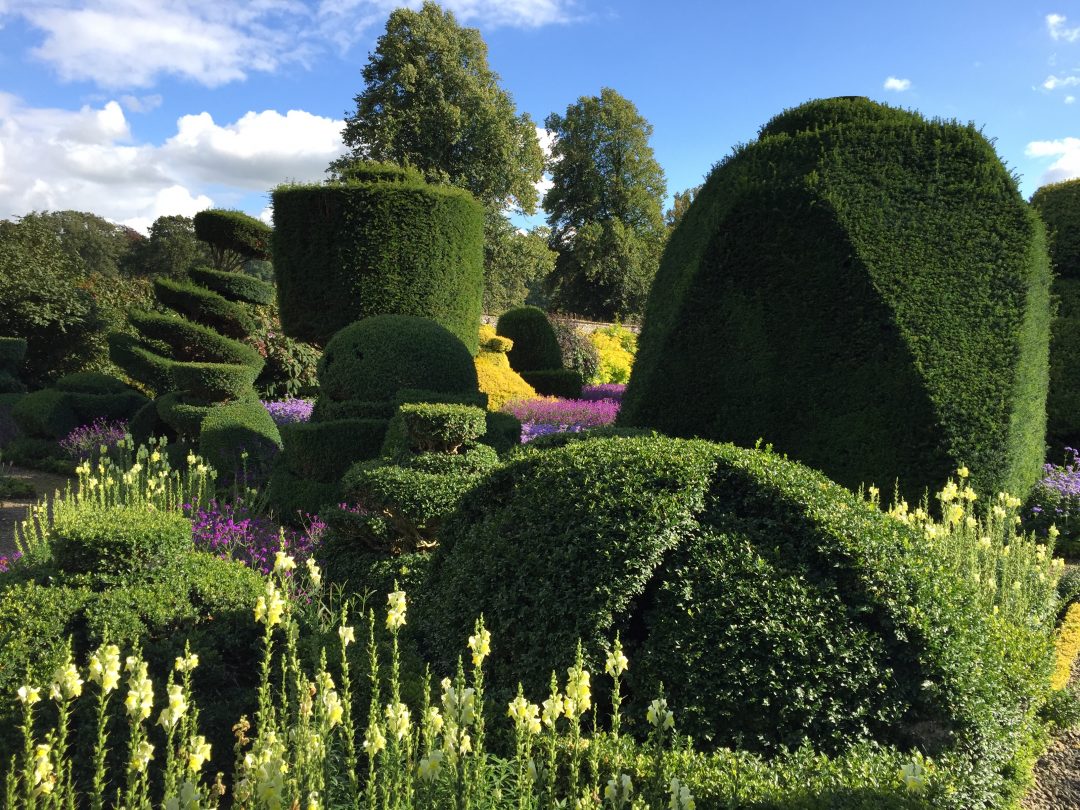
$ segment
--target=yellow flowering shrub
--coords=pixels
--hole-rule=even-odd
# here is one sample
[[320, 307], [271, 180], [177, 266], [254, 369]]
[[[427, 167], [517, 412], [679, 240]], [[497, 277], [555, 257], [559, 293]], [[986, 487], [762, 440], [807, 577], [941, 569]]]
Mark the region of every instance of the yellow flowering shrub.
[[1080, 653], [1080, 603], [1074, 603], [1068, 609], [1057, 635], [1056, 646], [1056, 660], [1055, 669], [1051, 679], [1051, 688], [1056, 689], [1062, 689], [1067, 685], [1072, 667]]
[[510, 339], [496, 335], [494, 327], [483, 325], [479, 329], [480, 351], [474, 360], [480, 390], [488, 395], [488, 410], [496, 411], [512, 400], [533, 398], [537, 396], [536, 391], [516, 372], [510, 366], [507, 353], [513, 345]]
[[597, 350], [600, 360], [598, 371], [591, 381], [593, 384], [624, 383], [628, 381], [636, 353], [637, 337], [634, 333], [619, 324], [615, 324], [595, 331], [589, 335], [589, 339]]

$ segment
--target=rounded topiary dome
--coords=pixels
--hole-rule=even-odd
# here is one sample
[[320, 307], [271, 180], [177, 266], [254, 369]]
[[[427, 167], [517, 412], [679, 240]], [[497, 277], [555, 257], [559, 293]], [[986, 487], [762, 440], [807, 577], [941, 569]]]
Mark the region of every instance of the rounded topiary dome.
[[334, 401], [356, 400], [366, 402], [390, 401], [400, 389], [420, 389], [439, 393], [476, 392], [478, 387], [477, 376], [472, 356], [463, 342], [446, 328], [427, 318], [403, 315], [378, 315], [358, 321], [336, 333], [326, 346], [318, 367], [320, 394]]
[[543, 310], [533, 306], [524, 306], [509, 310], [499, 317], [496, 328], [497, 334], [508, 338], [514, 342], [508, 353], [509, 362], [512, 368], [518, 373], [562, 369], [562, 354], [555, 331]]
[[873, 483], [889, 491], [896, 481], [914, 501], [962, 464], [968, 466], [979, 491], [1026, 493], [1040, 475], [1045, 439], [1050, 272], [1042, 226], [986, 138], [974, 126], [926, 119], [917, 114], [856, 98], [811, 101], [768, 122], [758, 140], [740, 148], [715, 168], [668, 241], [650, 294], [637, 355], [618, 421], [625, 425], [750, 445], [761, 439], [851, 487]]
[[956, 576], [936, 542], [810, 469], [769, 452], [695, 440], [642, 437], [579, 439], [554, 449], [523, 450], [519, 459], [492, 473], [469, 494], [443, 527], [430, 576], [418, 600], [416, 625], [435, 671], [450, 671], [479, 614], [492, 634], [491, 657], [485, 664], [486, 704], [503, 707], [521, 685], [534, 702], [547, 694], [550, 672], [566, 672], [580, 638], [595, 689], [603, 689], [604, 651], [618, 631], [630, 661], [624, 692], [624, 716], [640, 718], [662, 682], [680, 729], [701, 744], [772, 751], [809, 742], [819, 751], [839, 751], [867, 739], [909, 750], [916, 743], [928, 754], [953, 734], [1001, 768], [1010, 755], [999, 743], [1021, 725], [1028, 698], [1007, 699], [1008, 689], [1037, 689], [1039, 675], [1009, 653], [1011, 628], [991, 617], [973, 580]]

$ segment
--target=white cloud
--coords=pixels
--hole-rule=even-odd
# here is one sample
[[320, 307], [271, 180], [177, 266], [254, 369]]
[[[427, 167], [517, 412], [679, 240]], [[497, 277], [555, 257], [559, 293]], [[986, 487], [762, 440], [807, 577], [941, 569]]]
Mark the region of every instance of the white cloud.
[[1080, 177], [1080, 138], [1072, 137], [1067, 137], [1062, 139], [1047, 141], [1034, 141], [1029, 143], [1026, 148], [1025, 153], [1028, 157], [1037, 158], [1056, 158], [1052, 164], [1047, 168], [1041, 177], [1040, 184], [1050, 183]]
[[1080, 37], [1080, 26], [1072, 28], [1066, 28], [1067, 19], [1064, 15], [1054, 14], [1048, 14], [1045, 19], [1049, 35], [1054, 40], [1059, 40], [1069, 42], [1076, 42]]
[[[31, 52], [52, 67], [63, 80], [88, 80], [108, 88], [151, 87], [161, 76], [175, 76], [212, 87], [243, 79], [252, 72], [272, 72], [289, 63], [307, 63], [315, 53], [331, 44], [346, 50], [402, 3], [398, 0], [0, 0], [0, 26], [5, 15], [17, 14], [44, 36]], [[534, 27], [569, 21], [572, 0], [444, 0], [443, 6], [455, 12], [462, 23], [488, 28], [501, 26]], [[412, 0], [404, 4], [418, 9], [420, 0]]]
[[1073, 104], [1076, 100], [1075, 96], [1071, 95], [1069, 95], [1064, 98], [1064, 103], [1067, 104]]
[[886, 90], [901, 92], [908, 90], [911, 86], [911, 81], [908, 79], [898, 78], [890, 75], [884, 82], [883, 87]]
[[1053, 90], [1059, 87], [1067, 87], [1080, 85], [1080, 76], [1074, 75], [1065, 76], [1049, 75], [1042, 85], [1045, 90]]
[[346, 150], [339, 135], [344, 122], [293, 110], [283, 114], [272, 110], [247, 113], [236, 122], [216, 124], [208, 113], [180, 117], [175, 134], [161, 143], [134, 143], [121, 104], [111, 100], [98, 109], [86, 107], [76, 111], [25, 107], [14, 95], [0, 94], [0, 219], [25, 214], [32, 210], [83, 209], [144, 230], [160, 214], [190, 214], [214, 204], [214, 199], [237, 200], [254, 193], [263, 193], [284, 180], [320, 181], [328, 164]]

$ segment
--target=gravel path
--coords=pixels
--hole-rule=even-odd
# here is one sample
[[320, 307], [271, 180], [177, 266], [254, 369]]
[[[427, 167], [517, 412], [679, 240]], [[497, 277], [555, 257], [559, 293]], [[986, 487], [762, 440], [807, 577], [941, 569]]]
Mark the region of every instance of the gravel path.
[[0, 498], [0, 555], [8, 555], [14, 551], [14, 533], [16, 525], [25, 519], [29, 507], [35, 503], [43, 496], [52, 497], [57, 490], [63, 491], [68, 483], [75, 479], [59, 475], [6, 465], [0, 468], [0, 474], [28, 481], [33, 485], [36, 491], [36, 497], [28, 499], [10, 499]]

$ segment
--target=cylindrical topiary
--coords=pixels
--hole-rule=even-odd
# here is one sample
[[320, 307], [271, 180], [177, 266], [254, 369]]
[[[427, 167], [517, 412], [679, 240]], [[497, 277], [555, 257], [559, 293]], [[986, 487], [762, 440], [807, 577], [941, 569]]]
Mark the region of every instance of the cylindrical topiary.
[[353, 174], [365, 180], [319, 185], [281, 186], [273, 192], [275, 274], [283, 329], [292, 337], [323, 346], [333, 335], [355, 321], [382, 313], [421, 316], [436, 321], [458, 336], [473, 354], [476, 350], [476, 329], [480, 321], [483, 283], [483, 207], [464, 190], [424, 184], [412, 176], [390, 179], [383, 170], [367, 174], [358, 166]]
[[514, 342], [508, 353], [509, 362], [512, 368], [519, 373], [533, 371], [555, 370], [563, 368], [562, 352], [557, 339], [555, 331], [543, 310], [533, 306], [525, 306], [509, 310], [501, 315], [496, 326], [496, 333], [509, 339]]
[[1047, 403], [1048, 434], [1053, 450], [1059, 453], [1066, 446], [1075, 447], [1080, 438], [1080, 178], [1042, 186], [1032, 195], [1031, 202], [1048, 227], [1048, 251], [1056, 272], [1053, 291], [1058, 300], [1058, 312], [1052, 327], [1050, 358], [1050, 382]]
[[914, 500], [964, 463], [981, 491], [1025, 494], [1040, 476], [1045, 437], [1050, 273], [1043, 228], [989, 142], [975, 127], [925, 119], [915, 113], [851, 98], [815, 101], [782, 114], [763, 128], [758, 140], [738, 149], [715, 168], [668, 242], [648, 302], [639, 350], [619, 417], [619, 423], [751, 445], [759, 439], [853, 487], [865, 482], [890, 489], [897, 479]]

